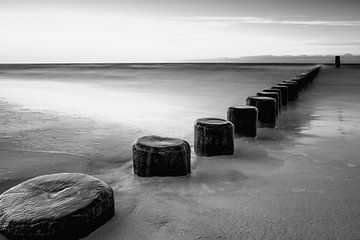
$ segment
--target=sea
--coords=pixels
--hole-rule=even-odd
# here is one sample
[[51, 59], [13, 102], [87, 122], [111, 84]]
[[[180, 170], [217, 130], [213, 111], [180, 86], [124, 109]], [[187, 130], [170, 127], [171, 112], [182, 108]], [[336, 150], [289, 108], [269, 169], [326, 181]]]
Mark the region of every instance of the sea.
[[360, 239], [360, 196], [358, 147], [360, 142], [360, 110], [357, 102], [360, 95], [360, 69], [358, 65], [346, 66], [336, 69], [330, 65], [322, 66], [322, 70], [310, 89], [302, 93], [299, 99], [283, 108], [275, 129], [258, 129], [258, 139], [236, 138], [234, 156], [198, 157], [192, 152], [192, 172], [189, 176], [176, 178], [141, 178], [134, 176], [132, 168], [132, 146], [137, 138], [148, 135], [180, 138], [188, 141], [193, 149], [194, 123], [198, 118], [211, 117], [226, 118], [227, 108], [234, 105], [244, 105], [247, 97], [313, 68], [316, 64], [248, 64], [226, 63], [163, 63], [137, 64], [1, 64], [0, 70], [0, 193], [25, 180], [39, 175], [62, 172], [80, 172], [95, 176], [110, 184], [114, 190], [116, 201], [116, 214], [114, 218], [85, 239], [179, 239]]

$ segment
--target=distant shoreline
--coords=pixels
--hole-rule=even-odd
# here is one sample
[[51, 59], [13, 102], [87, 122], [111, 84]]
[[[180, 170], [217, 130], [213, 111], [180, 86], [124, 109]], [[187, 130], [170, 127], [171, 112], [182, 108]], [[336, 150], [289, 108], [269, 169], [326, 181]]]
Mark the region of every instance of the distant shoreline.
[[[279, 62], [273, 63], [267, 63], [245, 62], [247, 63], [239, 62], [150, 62], [152, 63], [146, 62], [142, 63], [142, 62], [137, 63], [133, 63], [129, 62], [130, 63], [0, 63], [0, 67], [11, 66], [67, 66], [72, 65], [70, 66], [95, 65], [99, 66], [114, 65], [191, 65], [228, 65], [312, 65], [316, 64], [327, 65], [334, 65], [334, 63], [320, 63], [316, 62], [296, 63], [277, 63]], [[340, 65], [360, 65], [360, 63], [343, 63]]]

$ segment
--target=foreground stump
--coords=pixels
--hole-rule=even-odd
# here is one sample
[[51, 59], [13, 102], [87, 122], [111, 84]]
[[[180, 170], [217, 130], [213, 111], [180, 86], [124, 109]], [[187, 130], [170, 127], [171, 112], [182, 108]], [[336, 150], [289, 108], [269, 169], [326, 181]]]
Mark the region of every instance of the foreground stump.
[[36, 239], [47, 240], [63, 240], [65, 239], [74, 240], [85, 237], [113, 217], [114, 213], [114, 198], [112, 188], [105, 183], [93, 177], [84, 174], [68, 173], [60, 173], [37, 177], [26, 181], [8, 190], [0, 195], [0, 232], [10, 240], [32, 240]]
[[134, 173], [138, 176], [144, 177], [161, 176], [183, 176], [189, 174], [191, 170], [190, 160], [191, 156], [191, 152], [190, 145], [186, 141], [176, 138], [167, 138], [156, 136], [144, 136], [136, 141], [133, 146], [133, 163]]
[[234, 132], [237, 136], [250, 137], [256, 137], [257, 131], [257, 120], [258, 112], [257, 108], [253, 106], [242, 105], [238, 105], [236, 106], [232, 106], [228, 108], [227, 115], [227, 119], [234, 124]]
[[255, 96], [251, 96], [246, 99], [246, 100], [247, 105], [253, 106], [257, 108], [258, 110], [258, 127], [261, 128], [265, 127], [270, 128], [275, 128], [276, 122], [276, 112], [277, 104], [275, 99], [274, 98], [266, 97]]
[[288, 101], [288, 87], [286, 86], [272, 86], [271, 89], [277, 89], [281, 90], [282, 104], [283, 105], [287, 105]]
[[234, 151], [234, 127], [232, 123], [223, 119], [213, 118], [202, 118], [196, 120], [194, 127], [194, 149], [196, 154], [200, 156], [230, 155], [232, 155]]

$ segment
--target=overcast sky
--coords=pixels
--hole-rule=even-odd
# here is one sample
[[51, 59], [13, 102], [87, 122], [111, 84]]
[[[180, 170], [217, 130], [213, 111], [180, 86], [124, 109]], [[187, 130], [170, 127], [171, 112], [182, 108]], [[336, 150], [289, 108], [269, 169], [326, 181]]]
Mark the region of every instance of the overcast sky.
[[158, 61], [175, 61], [221, 57], [236, 57], [252, 55], [346, 54], [344, 53], [360, 54], [360, 0], [0, 0], [0, 62], [135, 62]]

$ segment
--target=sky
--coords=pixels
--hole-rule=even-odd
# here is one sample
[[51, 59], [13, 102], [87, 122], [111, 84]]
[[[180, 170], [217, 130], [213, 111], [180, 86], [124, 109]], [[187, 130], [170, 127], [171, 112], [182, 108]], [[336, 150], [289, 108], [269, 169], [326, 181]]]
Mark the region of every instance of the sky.
[[233, 58], [244, 56], [263, 55], [323, 55], [360, 54], [360, 0], [354, 0], [180, 0], [31, 0], [0, 0], [0, 63], [80, 62], [159, 62], [226, 57]]

